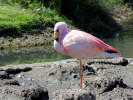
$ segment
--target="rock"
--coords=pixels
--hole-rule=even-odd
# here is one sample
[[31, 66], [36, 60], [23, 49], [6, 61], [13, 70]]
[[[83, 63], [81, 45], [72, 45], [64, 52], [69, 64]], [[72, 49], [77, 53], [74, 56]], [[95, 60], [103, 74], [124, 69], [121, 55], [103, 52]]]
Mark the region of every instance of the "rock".
[[20, 66], [22, 67], [14, 66], [6, 66], [8, 67], [4, 67], [0, 68], [0, 71], [5, 71], [9, 74], [17, 74], [21, 72], [24, 72], [32, 70], [32, 68], [31, 67], [27, 67], [23, 66], [24, 67]]
[[22, 86], [14, 86], [10, 85], [12, 86], [6, 86], [0, 87], [0, 99], [3, 100], [47, 100], [49, 99], [48, 94], [49, 93], [45, 90], [43, 90], [43, 88], [38, 86], [34, 87], [36, 86], [24, 86], [26, 87]]
[[19, 68], [9, 68], [5, 70], [8, 74], [16, 74], [21, 72], [21, 69]]
[[32, 68], [30, 67], [25, 67], [20, 69], [22, 70], [20, 71], [26, 72], [32, 70]]
[[86, 75], [95, 75], [96, 73], [92, 66], [88, 65], [89, 64], [84, 64], [83, 67], [83, 71], [86, 72]]
[[8, 74], [6, 74], [8, 73], [4, 71], [0, 71], [0, 79], [9, 79], [10, 78]]
[[119, 65], [126, 66], [128, 64], [128, 60], [127, 59], [122, 57], [117, 57], [119, 58], [107, 59], [92, 59], [87, 61], [88, 66], [89, 65], [93, 63], [99, 63], [108, 64]]
[[118, 58], [116, 58], [112, 59], [112, 64], [116, 65], [120, 65], [125, 66], [128, 64], [128, 60], [126, 58], [120, 57]]
[[96, 100], [94, 95], [93, 95], [86, 90], [80, 89], [63, 89], [65, 90], [60, 90], [56, 91], [53, 93], [53, 97], [52, 100]]
[[133, 65], [133, 62], [131, 62], [130, 65]]
[[94, 92], [98, 93], [102, 93], [111, 91], [118, 86], [121, 87], [125, 88], [128, 87], [124, 84], [122, 79], [118, 77], [113, 77], [99, 76], [92, 76], [94, 77], [90, 76], [92, 77], [87, 78], [89, 77], [85, 78], [84, 82], [86, 87], [91, 88], [89, 89], [93, 89]]
[[22, 78], [22, 75], [18, 75], [15, 77]]
[[0, 83], [0, 87], [7, 85], [16, 85], [20, 86], [19, 82], [18, 81], [13, 79], [14, 80], [8, 79], [3, 79], [5, 80], [1, 80]]
[[[42, 90], [43, 89], [38, 90], [34, 88], [40, 86], [44, 89], [47, 88], [49, 95], [50, 100], [51, 100], [53, 96], [53, 100], [77, 100], [73, 98], [84, 98], [78, 100], [85, 100], [87, 95], [88, 95], [90, 99], [95, 97], [92, 93], [96, 95], [96, 99], [101, 100], [108, 100], [110, 99], [105, 99], [107, 95], [108, 96], [112, 94], [115, 89], [121, 88], [119, 92], [123, 93], [123, 90], [127, 91], [127, 88], [132, 87], [133, 87], [133, 69], [131, 64], [130, 64], [133, 60], [132, 58], [127, 58], [129, 64], [126, 66], [121, 66], [121, 65], [125, 58], [119, 58], [115, 59], [91, 59], [89, 64], [88, 65], [86, 61], [83, 61], [83, 75], [84, 73], [83, 80], [83, 90], [87, 92], [82, 92], [82, 90], [78, 89], [80, 87], [79, 83], [80, 83], [79, 77], [80, 79], [80, 74], [79, 61], [75, 59], [71, 59], [58, 61], [41, 63], [28, 64], [20, 65], [10, 65], [3, 67], [0, 68], [0, 73], [3, 73], [0, 75], [8, 75], [12, 78], [10, 79], [0, 79], [0, 89], [9, 85], [11, 85], [6, 88], [8, 90], [0, 90], [0, 92], [3, 91], [8, 91], [8, 94], [4, 92], [0, 94], [0, 100], [7, 100], [8, 97], [11, 100], [13, 99], [11, 98], [18, 98], [15, 100], [31, 100], [28, 98], [32, 98], [36, 92], [39, 96], [39, 93], [45, 94], [47, 92], [37, 92], [38, 91]], [[15, 69], [19, 68], [21, 73], [17, 74], [12, 74], [11, 67], [15, 72]], [[41, 97], [40, 95], [36, 100], [41, 100], [39, 97]], [[22, 90], [22, 89], [27, 92], [24, 94]], [[111, 100], [114, 100], [112, 96], [110, 96]], [[25, 68], [27, 72], [23, 72]], [[19, 86], [14, 86], [14, 89], [12, 85], [17, 85]], [[27, 69], [31, 69], [28, 72]], [[113, 95], [117, 97], [117, 95], [113, 94]], [[99, 95], [101, 98], [103, 99], [99, 99]], [[87, 94], [85, 96], [85, 93], [89, 93]], [[29, 88], [29, 87], [33, 87], [33, 88]], [[105, 97], [101, 97], [101, 96], [105, 96]], [[16, 82], [14, 81], [17, 80]], [[8, 88], [11, 87], [13, 88]], [[12, 93], [9, 92], [11, 91]]]
[[116, 87], [118, 88], [113, 89], [111, 92], [107, 92], [99, 95], [99, 96], [96, 97], [100, 99], [97, 100], [133, 100], [133, 89], [127, 89]]

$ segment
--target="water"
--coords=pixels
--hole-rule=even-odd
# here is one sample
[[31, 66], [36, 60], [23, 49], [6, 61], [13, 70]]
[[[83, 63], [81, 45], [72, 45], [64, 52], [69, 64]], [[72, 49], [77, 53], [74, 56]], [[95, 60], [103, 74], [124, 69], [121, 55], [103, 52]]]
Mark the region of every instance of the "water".
[[24, 48], [18, 49], [14, 49], [3, 51], [0, 52], [0, 66], [9, 65], [16, 64], [14, 65], [19, 64], [23, 64], [36, 63], [45, 62], [58, 60], [71, 58], [69, 56], [57, 53], [53, 48], [52, 44], [51, 46], [46, 46], [36, 47]]
[[123, 57], [129, 58], [133, 58], [133, 17], [132, 20], [129, 21], [125, 23], [123, 23], [123, 26], [125, 26], [125, 29], [123, 31], [119, 32], [119, 36], [117, 36], [117, 35], [111, 38], [108, 38], [102, 39], [103, 41], [114, 47], [119, 51], [120, 51]]
[[[37, 63], [42, 62], [53, 61], [58, 60], [72, 58], [66, 55], [57, 53], [53, 48], [52, 44], [51, 46], [34, 47], [30, 48], [15, 49], [9, 50], [5, 50], [0, 52], [0, 66], [15, 64]], [[119, 33], [119, 36], [117, 35], [113, 37], [109, 38], [103, 38], [102, 40], [106, 43], [114, 47], [119, 51], [120, 51], [123, 57], [132, 58], [133, 58], [133, 23], [129, 23], [125, 24], [127, 29]]]

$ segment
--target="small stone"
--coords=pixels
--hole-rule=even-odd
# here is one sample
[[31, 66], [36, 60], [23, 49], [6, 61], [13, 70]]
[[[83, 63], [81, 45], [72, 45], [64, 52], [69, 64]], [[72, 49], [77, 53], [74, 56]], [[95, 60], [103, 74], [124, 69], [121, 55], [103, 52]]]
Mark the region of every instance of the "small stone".
[[133, 65], [133, 62], [131, 62], [130, 65]]
[[22, 9], [22, 11], [25, 11], [27, 9]]
[[27, 81], [28, 79], [29, 81], [32, 80], [31, 77], [28, 77]]
[[20, 84], [23, 86], [26, 84], [22, 83]]
[[22, 78], [22, 76], [20, 75], [16, 76], [19, 78]]
[[73, 78], [77, 78], [78, 77], [75, 73], [73, 76]]
[[25, 68], [21, 69], [22, 71], [26, 72], [32, 70], [32, 68], [30, 67], [23, 67]]

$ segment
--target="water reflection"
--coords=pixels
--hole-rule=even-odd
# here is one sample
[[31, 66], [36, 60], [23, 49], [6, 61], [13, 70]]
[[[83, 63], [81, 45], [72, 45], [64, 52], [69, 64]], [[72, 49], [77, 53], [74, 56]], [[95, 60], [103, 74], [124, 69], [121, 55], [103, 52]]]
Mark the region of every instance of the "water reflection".
[[114, 47], [119, 51], [120, 51], [123, 57], [132, 58], [133, 56], [133, 24], [128, 24], [130, 25], [126, 25], [127, 27], [125, 30], [120, 32], [119, 36], [115, 36], [111, 38], [107, 38], [103, 39], [102, 40], [107, 43]]
[[58, 60], [71, 58], [69, 56], [62, 54], [57, 53], [53, 48], [53, 46], [43, 46], [41, 47], [36, 47], [28, 48], [16, 49], [18, 50], [14, 49], [15, 50], [11, 49], [13, 50], [1, 51], [0, 54], [0, 66], [15, 64], [22, 64], [37, 63], [42, 62], [53, 61]]

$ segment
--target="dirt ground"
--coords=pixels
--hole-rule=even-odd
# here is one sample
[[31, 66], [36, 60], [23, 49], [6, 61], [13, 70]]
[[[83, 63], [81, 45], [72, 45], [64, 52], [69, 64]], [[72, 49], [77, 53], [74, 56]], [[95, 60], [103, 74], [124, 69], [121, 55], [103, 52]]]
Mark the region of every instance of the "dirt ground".
[[[83, 81], [83, 88], [84, 89], [80, 90], [79, 83], [79, 77], [80, 73], [79, 66], [79, 61], [75, 59], [71, 59], [52, 62], [38, 63], [33, 64], [17, 65], [11, 65], [5, 66], [0, 68], [0, 80], [1, 78], [0, 89], [2, 91], [4, 91], [3, 88], [5, 89], [5, 85], [8, 92], [2, 92], [0, 94], [0, 99], [7, 100], [6, 97], [10, 97], [10, 100], [14, 100], [9, 96], [9, 91], [12, 91], [13, 97], [17, 98], [16, 93], [12, 90], [11, 85], [13, 85], [18, 86], [15, 91], [20, 91], [19, 93], [20, 97], [27, 98], [27, 96], [24, 97], [20, 95], [24, 92], [19, 88], [24, 86], [26, 92], [26, 89], [30, 87], [35, 88], [36, 90], [38, 85], [39, 86], [39, 90], [38, 91], [43, 91], [45, 97], [42, 97], [46, 99], [39, 99], [42, 100], [46, 100], [49, 98], [54, 100], [132, 100], [133, 98], [133, 88], [132, 90], [133, 84], [133, 59], [131, 58], [126, 59], [124, 58], [116, 58], [114, 59], [92, 59], [87, 61], [83, 61], [83, 74], [84, 72]], [[36, 94], [36, 92], [33, 92], [35, 93], [30, 93], [32, 94]], [[43, 92], [38, 92], [37, 92], [38, 94]], [[31, 100], [33, 99], [25, 99], [27, 100]], [[30, 88], [29, 91], [33, 90]], [[82, 97], [82, 99], [77, 98]], [[77, 91], [78, 92], [73, 92], [73, 91]], [[69, 93], [68, 95], [65, 93]], [[67, 92], [70, 91], [72, 92]], [[17, 100], [19, 99], [14, 99]]]

